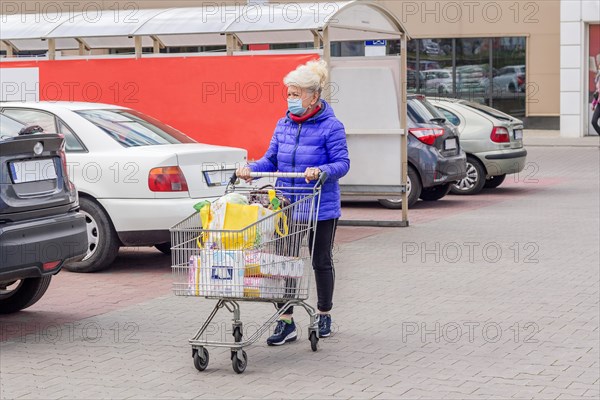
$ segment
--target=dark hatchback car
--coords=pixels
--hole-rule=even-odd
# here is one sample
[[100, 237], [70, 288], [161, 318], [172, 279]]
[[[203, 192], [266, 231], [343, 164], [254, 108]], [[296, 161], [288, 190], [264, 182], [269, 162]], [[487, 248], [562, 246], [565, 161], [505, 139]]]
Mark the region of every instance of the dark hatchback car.
[[38, 126], [27, 126], [0, 113], [0, 314], [12, 313], [33, 305], [44, 295], [53, 275], [57, 274], [66, 260], [81, 257], [87, 252], [87, 236], [85, 218], [78, 211], [79, 207], [76, 189], [68, 179], [64, 149], [64, 139], [62, 135], [42, 133]]
[[[440, 114], [438, 110], [421, 95], [409, 95], [407, 99], [408, 123], [408, 172], [408, 205], [413, 206], [420, 198], [425, 201], [433, 201], [438, 200], [445, 196], [450, 190], [451, 185], [466, 177], [466, 155], [461, 148], [457, 130]], [[401, 208], [401, 199], [379, 199], [382, 205], [388, 208]]]

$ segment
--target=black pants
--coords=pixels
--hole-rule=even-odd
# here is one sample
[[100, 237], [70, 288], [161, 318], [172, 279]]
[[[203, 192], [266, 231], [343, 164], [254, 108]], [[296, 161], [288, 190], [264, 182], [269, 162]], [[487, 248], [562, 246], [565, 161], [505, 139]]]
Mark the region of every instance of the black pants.
[[591, 122], [597, 134], [600, 135], [600, 127], [598, 121], [599, 123], [600, 115], [600, 104], [597, 104], [593, 114]]
[[[338, 220], [336, 219], [317, 221], [316, 237], [314, 237], [314, 231], [311, 230], [309, 240], [309, 248], [312, 255], [312, 265], [314, 270], [317, 293], [317, 307], [319, 311], [326, 312], [330, 311], [334, 307], [332, 302], [335, 278], [335, 273], [333, 261], [333, 247]], [[293, 307], [288, 307], [284, 314], [293, 314]], [[285, 304], [278, 304], [280, 309]], [[313, 246], [313, 237], [314, 239], [314, 249]]]

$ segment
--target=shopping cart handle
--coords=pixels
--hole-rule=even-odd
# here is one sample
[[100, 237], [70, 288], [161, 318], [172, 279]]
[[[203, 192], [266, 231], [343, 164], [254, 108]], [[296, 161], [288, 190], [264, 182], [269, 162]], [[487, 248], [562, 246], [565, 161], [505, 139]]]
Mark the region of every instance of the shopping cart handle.
[[[306, 176], [301, 172], [252, 172], [248, 175], [252, 178], [289, 178], [302, 179]], [[315, 186], [319, 187], [323, 185], [327, 179], [328, 176], [326, 172], [321, 172]], [[234, 172], [230, 180], [230, 184], [233, 185], [235, 184], [238, 178], [236, 172]]]

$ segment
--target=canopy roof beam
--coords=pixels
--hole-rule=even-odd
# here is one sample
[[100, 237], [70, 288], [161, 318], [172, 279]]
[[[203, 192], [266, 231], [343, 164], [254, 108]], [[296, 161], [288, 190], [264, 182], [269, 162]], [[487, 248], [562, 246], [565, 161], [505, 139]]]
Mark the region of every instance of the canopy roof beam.
[[161, 41], [159, 37], [155, 35], [151, 35], [151, 38], [153, 42], [153, 52], [156, 54], [160, 53], [160, 49], [162, 49], [166, 48], [165, 44]]
[[85, 55], [85, 52], [91, 50], [91, 47], [87, 44], [85, 40], [81, 38], [75, 38], [79, 46], [79, 55]]
[[6, 56], [9, 57], [14, 57], [15, 54], [18, 50], [11, 42], [6, 40], [2, 40], [2, 42], [6, 48]]

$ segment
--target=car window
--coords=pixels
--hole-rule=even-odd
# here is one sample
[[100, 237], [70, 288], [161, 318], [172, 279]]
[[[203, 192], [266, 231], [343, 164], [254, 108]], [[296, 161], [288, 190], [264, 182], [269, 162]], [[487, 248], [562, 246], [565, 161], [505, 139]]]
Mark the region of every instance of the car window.
[[0, 114], [0, 141], [4, 138], [18, 136], [19, 132], [25, 125], [3, 114]]
[[59, 132], [64, 135], [65, 141], [65, 147], [67, 151], [86, 151], [83, 145], [76, 136], [74, 132], [65, 124], [60, 120], [59, 120], [58, 124], [59, 128]]
[[3, 113], [11, 117], [28, 125], [38, 125], [43, 128], [45, 133], [57, 133], [56, 121], [54, 115], [43, 111], [28, 109], [12, 109], [8, 108], [3, 110]]
[[125, 147], [187, 143], [195, 143], [195, 141], [177, 130], [153, 118], [133, 110], [83, 110], [75, 112], [98, 127], [120, 144]]
[[440, 108], [441, 107], [436, 107], [449, 122], [456, 126], [460, 126], [460, 120], [458, 116], [451, 112], [446, 109]]
[[423, 99], [418, 98], [414, 98], [408, 100], [408, 111], [409, 115], [415, 122], [420, 123], [429, 123], [432, 119], [437, 118], [444, 118], [436, 108], [427, 101]]

